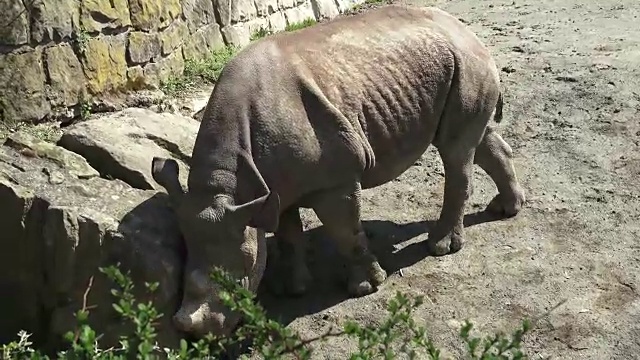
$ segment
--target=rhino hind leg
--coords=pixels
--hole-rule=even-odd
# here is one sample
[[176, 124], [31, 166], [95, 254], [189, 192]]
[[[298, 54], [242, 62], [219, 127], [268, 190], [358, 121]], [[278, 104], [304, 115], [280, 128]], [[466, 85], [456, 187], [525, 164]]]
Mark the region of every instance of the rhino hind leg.
[[435, 225], [429, 232], [429, 236], [426, 243], [430, 253], [435, 256], [440, 256], [459, 251], [464, 246], [463, 231], [463, 220], [466, 203], [471, 194], [472, 184], [473, 148], [456, 144], [448, 144], [438, 149], [444, 166], [445, 174], [444, 197], [440, 215]]
[[338, 189], [320, 194], [312, 206], [319, 219], [323, 224], [330, 237], [335, 241], [340, 252], [346, 258], [348, 267], [347, 280], [347, 288], [350, 295], [356, 297], [367, 295], [376, 291], [378, 286], [382, 285], [388, 274], [382, 268], [369, 248], [369, 241], [362, 226], [360, 215], [361, 200], [360, 195], [361, 185], [357, 183], [352, 186], [342, 189]]
[[487, 210], [502, 216], [510, 217], [516, 215], [521, 209], [525, 202], [525, 193], [518, 181], [512, 161], [513, 156], [511, 147], [503, 140], [504, 139], [489, 126], [486, 131], [483, 139], [476, 151], [474, 162], [480, 166], [492, 179], [498, 189], [498, 193], [488, 205]]
[[308, 242], [303, 232], [303, 226], [300, 217], [299, 208], [293, 207], [284, 211], [280, 216], [278, 229], [275, 234], [277, 250], [274, 274], [270, 275], [269, 286], [272, 292], [279, 294], [285, 292], [289, 295], [294, 296], [300, 296], [306, 292], [311, 279], [311, 275], [306, 263], [306, 251], [308, 246]]

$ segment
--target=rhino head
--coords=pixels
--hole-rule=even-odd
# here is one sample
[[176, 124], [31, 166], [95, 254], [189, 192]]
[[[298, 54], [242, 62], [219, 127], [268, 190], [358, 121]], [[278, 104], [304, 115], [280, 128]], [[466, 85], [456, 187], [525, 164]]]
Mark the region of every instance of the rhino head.
[[263, 275], [266, 264], [266, 254], [265, 231], [273, 232], [278, 224], [279, 198], [277, 194], [269, 191], [264, 181], [251, 161], [250, 167], [255, 171], [257, 182], [266, 194], [241, 204], [234, 204], [234, 196], [223, 193], [213, 193], [209, 190], [197, 188], [184, 191], [179, 181], [179, 169], [176, 160], [153, 157], [152, 163], [152, 175], [155, 181], [167, 190], [187, 248], [187, 255], [184, 272], [182, 301], [179, 309], [172, 318], [175, 327], [179, 330], [199, 338], [209, 334], [227, 336], [239, 322], [240, 316], [223, 305], [219, 297], [220, 288], [209, 276], [212, 268], [217, 266], [227, 271], [246, 289], [255, 292]]

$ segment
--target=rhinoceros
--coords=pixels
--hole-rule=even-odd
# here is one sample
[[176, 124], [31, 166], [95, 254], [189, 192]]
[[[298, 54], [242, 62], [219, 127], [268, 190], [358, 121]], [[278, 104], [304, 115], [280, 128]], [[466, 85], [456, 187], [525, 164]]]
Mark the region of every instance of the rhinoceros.
[[273, 233], [288, 270], [281, 275], [290, 294], [303, 294], [311, 276], [305, 262], [305, 242], [299, 208], [312, 208], [348, 264], [346, 291], [353, 297], [374, 293], [388, 276], [372, 253], [360, 219], [361, 191], [389, 182], [407, 170], [433, 143], [445, 168], [444, 198], [440, 216], [424, 243], [433, 255], [440, 256], [459, 251], [463, 245], [463, 214], [470, 193], [473, 163], [478, 164], [492, 179], [499, 191], [487, 209], [508, 217], [516, 215], [525, 203], [525, 194], [517, 178], [512, 161], [512, 149], [488, 123], [502, 120], [503, 99], [498, 70], [489, 52], [477, 36], [453, 16], [436, 8], [390, 5], [287, 33], [279, 33], [247, 45], [224, 67], [204, 111], [192, 154], [186, 192], [178, 180], [178, 164], [172, 159], [153, 157], [152, 176], [170, 194], [187, 248], [182, 305], [172, 319], [177, 328], [194, 336], [229, 334], [240, 319], [220, 302], [217, 285], [207, 276], [214, 265], [229, 271], [245, 288], [255, 292], [263, 276], [266, 262], [265, 232]]

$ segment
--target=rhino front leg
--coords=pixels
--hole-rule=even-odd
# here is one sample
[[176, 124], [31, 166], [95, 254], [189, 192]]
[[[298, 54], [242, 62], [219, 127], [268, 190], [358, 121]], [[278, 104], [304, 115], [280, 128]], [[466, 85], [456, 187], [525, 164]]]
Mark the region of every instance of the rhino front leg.
[[316, 214], [325, 227], [328, 233], [337, 244], [339, 251], [348, 260], [348, 277], [347, 284], [349, 295], [358, 297], [373, 293], [382, 282], [386, 279], [387, 275], [369, 249], [369, 241], [361, 224], [360, 213], [361, 202], [360, 197], [361, 187], [358, 183], [347, 188], [323, 193], [313, 202], [313, 208]]
[[476, 150], [474, 162], [480, 166], [492, 179], [496, 185], [499, 193], [490, 203], [487, 208], [490, 211], [500, 215], [510, 217], [516, 215], [521, 209], [525, 201], [525, 194], [518, 181], [512, 161], [513, 156], [511, 147], [507, 144], [499, 134], [495, 132], [492, 128], [488, 127], [482, 141]]
[[310, 273], [306, 263], [306, 253], [308, 242], [303, 232], [303, 227], [300, 216], [298, 207], [293, 207], [284, 211], [280, 216], [278, 229], [275, 234], [278, 255], [275, 264], [275, 269], [276, 273], [271, 276], [270, 283], [271, 290], [277, 293], [281, 293], [284, 289], [289, 295], [298, 296], [304, 294], [307, 290], [308, 285], [311, 279]]

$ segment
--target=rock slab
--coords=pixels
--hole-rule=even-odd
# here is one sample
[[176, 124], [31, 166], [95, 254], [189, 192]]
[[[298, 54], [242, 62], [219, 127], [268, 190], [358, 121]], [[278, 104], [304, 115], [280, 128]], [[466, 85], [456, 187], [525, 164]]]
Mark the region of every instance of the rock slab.
[[181, 171], [181, 182], [186, 185], [188, 164], [200, 123], [191, 118], [179, 115], [164, 113], [159, 114], [147, 109], [130, 108], [121, 112], [76, 124], [67, 129], [59, 141], [59, 145], [83, 156], [104, 176], [122, 180], [134, 188], [148, 190], [161, 188], [153, 179], [151, 173], [151, 161], [154, 156], [171, 157], [178, 161]]
[[[117, 286], [99, 271], [99, 267], [120, 264], [121, 271], [129, 273], [136, 286], [134, 292], [141, 302], [152, 299], [141, 285], [145, 282], [159, 282], [159, 289], [152, 298], [159, 311], [165, 315], [159, 322], [159, 345], [175, 347], [180, 337], [171, 324], [170, 318], [179, 304], [181, 273], [184, 252], [180, 233], [172, 212], [167, 205], [166, 195], [132, 188], [120, 180], [108, 180], [97, 177], [80, 179], [70, 171], [46, 158], [23, 154], [9, 147], [0, 147], [0, 201], [4, 215], [0, 219], [0, 248], [0, 331], [0, 340], [4, 343], [15, 339], [19, 329], [31, 332], [36, 346], [45, 346], [50, 349], [60, 349], [61, 337], [75, 326], [74, 313], [86, 305], [90, 308], [89, 323], [98, 333], [102, 333], [105, 346], [117, 346], [117, 336], [132, 332], [131, 325], [121, 320], [111, 306], [114, 299], [109, 291]], [[34, 144], [34, 148], [42, 148], [42, 144]]]

